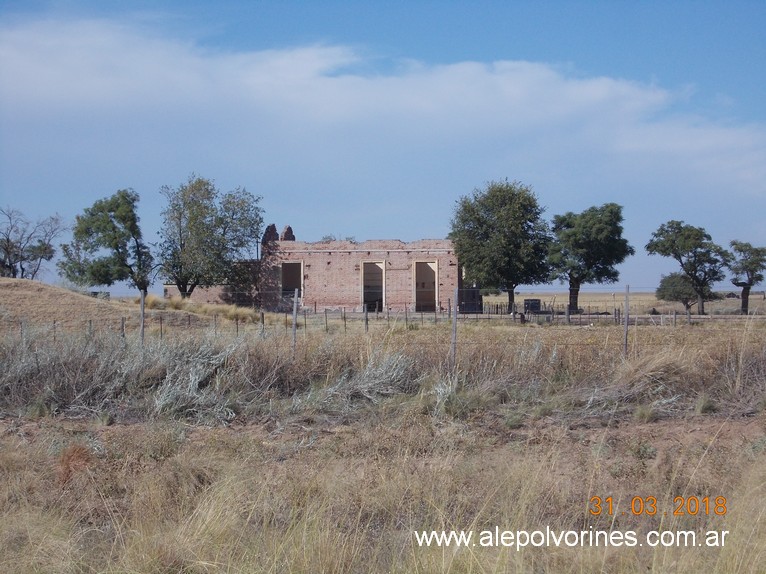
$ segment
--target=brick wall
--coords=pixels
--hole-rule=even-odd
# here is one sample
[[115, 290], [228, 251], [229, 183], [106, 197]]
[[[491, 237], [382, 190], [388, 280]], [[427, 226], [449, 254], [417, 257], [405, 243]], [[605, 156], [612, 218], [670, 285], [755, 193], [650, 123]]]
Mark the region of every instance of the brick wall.
[[[457, 261], [450, 240], [423, 240], [407, 243], [397, 240], [372, 240], [359, 243], [340, 241], [309, 243], [293, 241], [279, 241], [273, 263], [268, 266], [266, 283], [280, 288], [262, 294], [264, 303], [268, 308], [279, 305], [283, 287], [282, 268], [283, 264], [295, 264], [301, 268], [301, 305], [311, 309], [345, 309], [351, 311], [361, 311], [365, 300], [369, 309], [380, 308], [432, 311], [434, 307], [448, 308], [448, 300], [452, 300], [460, 279]], [[286, 306], [294, 285], [290, 283], [285, 290], [282, 306]]]
[[[429, 311], [454, 305], [454, 292], [461, 280], [458, 263], [450, 240], [423, 240], [407, 243], [397, 240], [372, 240], [359, 243], [344, 241], [314, 242], [274, 241], [272, 254], [264, 262], [259, 298], [264, 308], [271, 310], [290, 310], [295, 286], [300, 289], [302, 308], [322, 310], [329, 309], [363, 310], [365, 302], [370, 310], [387, 308], [392, 310]], [[196, 288], [191, 299], [202, 302], [224, 302], [225, 287]], [[178, 296], [177, 289], [172, 285], [165, 285], [165, 296]]]

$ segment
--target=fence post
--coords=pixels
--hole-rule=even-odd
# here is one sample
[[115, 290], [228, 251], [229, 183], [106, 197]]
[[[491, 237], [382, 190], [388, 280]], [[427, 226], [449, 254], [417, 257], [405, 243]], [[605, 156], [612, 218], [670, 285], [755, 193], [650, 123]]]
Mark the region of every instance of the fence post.
[[[453, 375], [456, 367], [456, 358], [457, 336], [457, 309], [452, 318], [452, 331], [451, 338], [449, 367], [451, 375], [452, 373]], [[458, 295], [458, 290], [456, 287], [455, 292], [455, 301], [457, 301]]]
[[328, 312], [326, 307], [324, 310], [325, 328], [326, 333], [330, 332], [329, 331], [328, 326]]
[[364, 305], [364, 323], [365, 333], [369, 332], [368, 331], [368, 307], [366, 303]]
[[121, 336], [124, 340], [125, 336], [125, 318], [123, 317], [121, 317]]
[[295, 357], [297, 341], [297, 319], [298, 301], [298, 297], [299, 289], [295, 287], [293, 304], [292, 327], [292, 346], [293, 358]]
[[627, 358], [628, 352], [628, 341], [629, 319], [629, 285], [625, 285], [625, 299], [624, 322], [624, 357]]

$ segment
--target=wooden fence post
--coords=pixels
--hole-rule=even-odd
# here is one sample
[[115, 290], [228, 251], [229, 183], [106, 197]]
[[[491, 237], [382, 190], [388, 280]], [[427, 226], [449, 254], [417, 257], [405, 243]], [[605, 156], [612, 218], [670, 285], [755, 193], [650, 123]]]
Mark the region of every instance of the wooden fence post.
[[[452, 329], [451, 338], [449, 367], [451, 376], [455, 374], [456, 364], [457, 336], [457, 318], [458, 314], [456, 308], [456, 311], [452, 317]], [[459, 300], [458, 299], [458, 290], [456, 287], [455, 292], [455, 301]]]
[[628, 341], [629, 319], [629, 285], [626, 285], [625, 290], [625, 299], [624, 322], [624, 357], [627, 358], [628, 352]]
[[293, 358], [295, 357], [297, 341], [297, 321], [298, 301], [298, 297], [299, 289], [295, 287], [293, 304], [292, 327], [292, 346]]

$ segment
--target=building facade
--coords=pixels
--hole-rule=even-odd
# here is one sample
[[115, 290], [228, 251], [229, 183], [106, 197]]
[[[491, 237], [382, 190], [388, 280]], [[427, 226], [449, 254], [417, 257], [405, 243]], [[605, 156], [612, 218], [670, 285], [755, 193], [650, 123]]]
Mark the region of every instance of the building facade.
[[[295, 241], [291, 231], [278, 237], [264, 237], [259, 267], [255, 300], [264, 310], [290, 310], [297, 289], [300, 308], [321, 310], [376, 311], [390, 310], [394, 311], [433, 312], [455, 307], [455, 290], [461, 287], [461, 273], [451, 240], [422, 240], [406, 243], [398, 240], [340, 241], [306, 242]], [[209, 288], [196, 288], [192, 295], [192, 300], [203, 302], [231, 302], [231, 294], [237, 291], [230, 286], [217, 286]], [[179, 295], [174, 285], [165, 285], [165, 297]]]
[[358, 243], [347, 241], [334, 241], [310, 243], [295, 241], [276, 241], [275, 250], [263, 268], [261, 298], [264, 308], [283, 308], [292, 302], [296, 288], [299, 294], [301, 306], [314, 309], [345, 309], [350, 311], [403, 310], [418, 312], [432, 312], [454, 306], [454, 294], [461, 281], [461, 275], [451, 240], [423, 240], [407, 243], [397, 240], [371, 240]]

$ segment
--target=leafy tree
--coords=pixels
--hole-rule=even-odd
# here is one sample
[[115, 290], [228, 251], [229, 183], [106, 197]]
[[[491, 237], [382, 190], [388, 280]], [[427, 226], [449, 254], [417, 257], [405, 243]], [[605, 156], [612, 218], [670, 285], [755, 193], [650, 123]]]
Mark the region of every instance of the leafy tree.
[[[676, 272], [662, 277], [660, 284], [656, 290], [655, 295], [658, 300], [678, 302], [682, 303], [688, 316], [690, 315], [691, 307], [698, 303], [698, 295], [688, 275], [681, 272]], [[704, 301], [711, 301], [718, 298], [708, 286], [705, 290], [703, 295]]]
[[357, 243], [355, 236], [349, 236], [343, 237], [337, 236], [333, 234], [326, 234], [321, 237], [319, 241], [322, 243], [338, 241], [346, 241], [352, 243]]
[[633, 255], [635, 251], [622, 236], [622, 207], [614, 203], [607, 203], [599, 207], [592, 207], [579, 214], [570, 212], [554, 217], [552, 228], [555, 238], [550, 247], [549, 258], [553, 278], [569, 282], [569, 310], [575, 312], [579, 309], [578, 300], [581, 285], [589, 283], [615, 283], [620, 276], [615, 266], [623, 262], [629, 255]]
[[144, 337], [145, 297], [152, 282], [153, 258], [149, 247], [143, 240], [136, 208], [139, 198], [138, 194], [129, 188], [118, 191], [111, 197], [97, 201], [81, 215], [77, 215], [73, 233], [73, 242], [62, 245], [63, 260], [59, 262], [59, 267], [65, 278], [79, 285], [111, 285], [120, 281], [126, 281], [141, 292], [141, 325], [140, 330], [142, 344]]
[[545, 283], [548, 279], [548, 268], [546, 260], [550, 238], [548, 226], [542, 219], [543, 210], [531, 188], [516, 181], [512, 182], [506, 180], [489, 182], [484, 190], [475, 189], [470, 197], [464, 196], [458, 200], [451, 223], [449, 238], [453, 241], [456, 254], [464, 267], [467, 279], [484, 287], [504, 288], [508, 291], [509, 313], [514, 311], [514, 290], [518, 285]]
[[64, 231], [64, 226], [60, 217], [56, 215], [42, 219], [32, 223], [19, 211], [9, 208], [0, 208], [0, 276], [18, 278], [35, 279], [41, 269], [43, 261], [49, 261], [55, 256], [55, 249], [52, 242]]
[[734, 253], [727, 265], [733, 275], [732, 284], [741, 288], [741, 314], [748, 315], [748, 304], [751, 288], [764, 280], [764, 272], [766, 268], [766, 248], [760, 248], [754, 247], [749, 243], [733, 240], [730, 245]]
[[183, 298], [189, 297], [197, 286], [210, 286], [232, 281], [236, 262], [248, 256], [258, 243], [263, 223], [262, 211], [258, 204], [260, 198], [252, 195], [242, 188], [223, 194], [218, 191], [212, 181], [192, 174], [187, 182], [175, 188], [164, 186], [160, 192], [167, 198], [167, 206], [163, 212], [163, 225], [160, 232], [161, 240], [159, 251], [162, 273], [165, 279], [175, 284]]
[[726, 250], [712, 242], [711, 236], [702, 228], [685, 224], [681, 221], [672, 220], [659, 227], [645, 247], [648, 253], [671, 257], [679, 263], [683, 272], [689, 279], [693, 289], [697, 296], [698, 312], [704, 315], [704, 302], [707, 293], [715, 282], [723, 280], [725, 276], [723, 269], [730, 255]]

